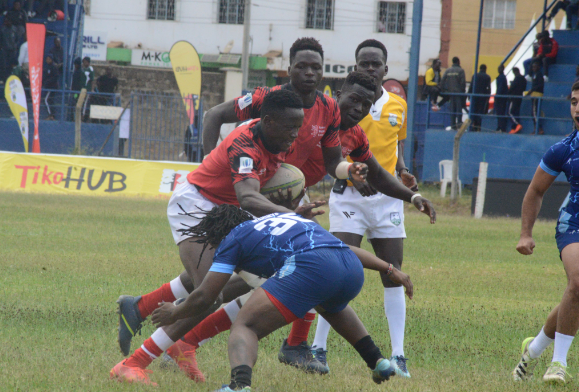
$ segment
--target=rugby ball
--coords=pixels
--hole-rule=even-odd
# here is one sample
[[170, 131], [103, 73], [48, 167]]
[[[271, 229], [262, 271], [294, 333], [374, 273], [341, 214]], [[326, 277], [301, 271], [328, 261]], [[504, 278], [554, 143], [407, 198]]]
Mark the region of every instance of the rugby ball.
[[278, 170], [270, 180], [261, 188], [260, 193], [268, 198], [271, 195], [278, 196], [278, 190], [282, 189], [282, 193], [285, 197], [287, 194], [287, 189], [291, 189], [293, 199], [297, 198], [304, 188], [305, 184], [305, 178], [301, 170], [292, 165], [286, 163], [282, 163]]

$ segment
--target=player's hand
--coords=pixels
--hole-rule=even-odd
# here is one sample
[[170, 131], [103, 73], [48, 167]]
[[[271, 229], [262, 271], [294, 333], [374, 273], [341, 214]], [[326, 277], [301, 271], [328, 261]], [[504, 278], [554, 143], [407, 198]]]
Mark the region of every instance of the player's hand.
[[402, 182], [406, 187], [415, 192], [419, 191], [418, 190], [418, 187], [416, 178], [412, 174], [407, 171], [403, 171], [400, 175]]
[[175, 314], [176, 306], [172, 303], [160, 303], [161, 306], [155, 310], [152, 314], [151, 320], [154, 326], [157, 328], [170, 325], [176, 322], [177, 318], [176, 319]]
[[324, 214], [326, 212], [323, 210], [314, 211], [312, 210], [326, 204], [326, 201], [322, 201], [318, 201], [310, 203], [305, 203], [302, 205], [297, 207], [294, 212], [298, 214], [307, 219], [311, 219], [316, 216]]
[[356, 181], [362, 182], [366, 180], [368, 170], [368, 166], [366, 164], [358, 162], [354, 162], [350, 167], [349, 169], [351, 178]]
[[393, 267], [393, 273], [388, 277], [393, 283], [400, 284], [405, 287], [405, 291], [407, 296], [411, 299], [413, 298], [413, 284], [410, 279], [409, 275]]
[[424, 198], [420, 196], [416, 197], [415, 197], [412, 203], [420, 212], [422, 212], [430, 217], [430, 223], [433, 224], [436, 222], [436, 212], [432, 204], [429, 200]]
[[358, 181], [352, 181], [352, 183], [355, 189], [364, 197], [372, 196], [373, 195], [377, 194], [377, 192], [375, 188], [370, 185], [367, 181], [360, 182]]
[[522, 254], [525, 255], [531, 255], [535, 246], [535, 242], [532, 237], [528, 236], [521, 236], [521, 237], [516, 247], [517, 251]]
[[273, 194], [269, 195], [269, 200], [274, 204], [282, 206], [289, 209], [294, 210], [298, 207], [301, 200], [305, 194], [305, 189], [303, 189], [295, 200], [293, 198], [292, 189], [288, 187], [286, 196], [283, 195], [283, 192], [280, 188], [277, 195]]

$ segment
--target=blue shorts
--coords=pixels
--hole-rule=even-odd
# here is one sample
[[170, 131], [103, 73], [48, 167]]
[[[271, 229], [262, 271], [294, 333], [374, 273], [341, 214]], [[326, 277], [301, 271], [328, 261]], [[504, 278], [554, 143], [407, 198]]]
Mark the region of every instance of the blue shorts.
[[560, 254], [564, 248], [568, 245], [574, 243], [579, 243], [579, 230], [574, 230], [569, 233], [561, 233], [557, 231], [556, 236], [555, 235], [557, 246], [558, 247]]
[[349, 248], [317, 248], [292, 256], [287, 259], [283, 268], [265, 282], [261, 287], [293, 313], [296, 317], [301, 318], [310, 310], [316, 306], [320, 306], [329, 313], [335, 313], [344, 309], [360, 292], [364, 282], [364, 272], [361, 262]]

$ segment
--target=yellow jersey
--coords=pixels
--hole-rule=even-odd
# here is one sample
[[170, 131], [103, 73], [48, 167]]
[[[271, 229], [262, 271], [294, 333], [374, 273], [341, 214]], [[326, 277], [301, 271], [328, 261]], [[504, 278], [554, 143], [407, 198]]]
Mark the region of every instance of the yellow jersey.
[[[387, 171], [396, 177], [396, 165], [398, 157], [398, 141], [406, 139], [407, 133], [407, 102], [399, 96], [388, 92], [382, 87], [383, 94], [372, 106], [368, 115], [358, 123], [366, 134], [370, 145], [370, 150], [381, 166]], [[350, 158], [347, 159], [351, 162]]]

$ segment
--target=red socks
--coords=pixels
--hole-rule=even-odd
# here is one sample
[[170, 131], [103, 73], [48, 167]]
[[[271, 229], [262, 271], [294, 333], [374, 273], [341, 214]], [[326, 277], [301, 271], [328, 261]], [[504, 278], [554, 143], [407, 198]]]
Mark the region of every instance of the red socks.
[[143, 295], [141, 299], [138, 303], [138, 306], [142, 319], [144, 319], [159, 307], [159, 302], [172, 302], [176, 300], [176, 299], [172, 291], [170, 283], [165, 283], [159, 288], [155, 290], [150, 293]]
[[124, 362], [125, 366], [138, 367], [144, 369], [148, 367], [148, 366], [156, 357], [160, 356], [163, 352], [154, 342], [152, 338], [148, 338], [139, 349], [137, 349], [131, 357]]
[[303, 319], [298, 319], [293, 322], [291, 330], [287, 340], [289, 346], [296, 346], [308, 339], [309, 331], [313, 321], [315, 319], [316, 313], [311, 313], [307, 312]]
[[224, 331], [228, 331], [231, 327], [232, 323], [228, 315], [223, 308], [207, 317], [192, 330], [185, 335], [183, 339], [185, 342], [196, 347], [199, 347], [199, 343], [204, 340], [209, 339]]

